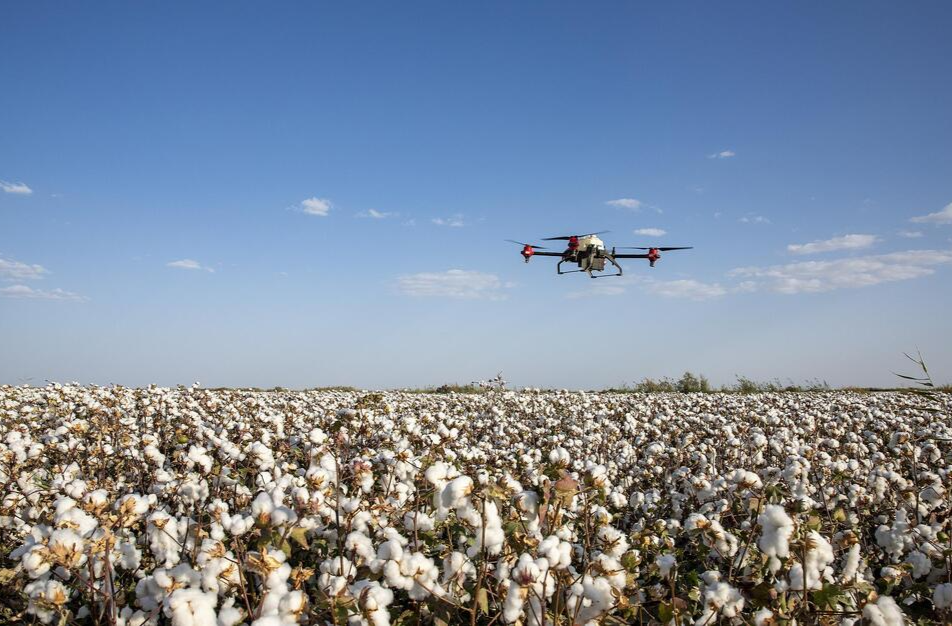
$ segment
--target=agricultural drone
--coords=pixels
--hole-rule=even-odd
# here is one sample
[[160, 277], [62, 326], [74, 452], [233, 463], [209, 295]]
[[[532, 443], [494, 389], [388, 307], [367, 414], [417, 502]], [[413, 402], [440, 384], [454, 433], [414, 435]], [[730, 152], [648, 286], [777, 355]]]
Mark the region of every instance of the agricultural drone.
[[[647, 259], [652, 268], [661, 257], [661, 252], [689, 249], [693, 247], [612, 247], [610, 252], [598, 235], [609, 231], [602, 231], [594, 233], [543, 238], [542, 241], [567, 241], [567, 248], [562, 252], [548, 252], [545, 247], [512, 240], [507, 241], [523, 246], [521, 254], [527, 264], [533, 256], [561, 257], [556, 267], [559, 275], [577, 272], [585, 272], [592, 278], [615, 276], [622, 276], [623, 270], [615, 259]], [[617, 269], [617, 273], [596, 276], [591, 272], [601, 272], [605, 270], [606, 260]], [[561, 265], [566, 262], [576, 263], [579, 269], [575, 270], [561, 271]], [[625, 249], [644, 250], [648, 252], [635, 254], [617, 253], [616, 250], [627, 250]]]

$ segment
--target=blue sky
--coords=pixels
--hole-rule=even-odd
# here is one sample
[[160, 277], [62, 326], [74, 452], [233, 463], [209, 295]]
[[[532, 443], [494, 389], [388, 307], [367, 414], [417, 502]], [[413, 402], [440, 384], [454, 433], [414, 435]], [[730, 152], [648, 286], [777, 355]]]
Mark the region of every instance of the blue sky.
[[[0, 383], [67, 381], [132, 384], [424, 386], [504, 375], [515, 385], [595, 388], [695, 370], [725, 384], [739, 374], [761, 379], [824, 379], [833, 384], [893, 385], [892, 370], [906, 370], [902, 352], [920, 348], [938, 378], [952, 380], [952, 239], [952, 5], [943, 2], [779, 3], [284, 3], [63, 5], [22, 2], [5, 6], [0, 36]], [[604, 229], [609, 245], [694, 245], [694, 250], [667, 254], [654, 270], [630, 260], [622, 280], [557, 275], [550, 259], [525, 264], [507, 238], [523, 240]]]

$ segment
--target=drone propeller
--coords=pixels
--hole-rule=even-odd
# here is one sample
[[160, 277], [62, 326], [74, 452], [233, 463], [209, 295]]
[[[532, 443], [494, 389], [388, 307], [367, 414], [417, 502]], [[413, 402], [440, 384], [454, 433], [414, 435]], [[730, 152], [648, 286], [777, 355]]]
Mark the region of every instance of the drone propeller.
[[581, 238], [584, 237], [602, 234], [610, 232], [611, 231], [600, 231], [598, 232], [590, 233], [578, 235], [566, 236], [562, 236], [547, 238], [543, 238], [542, 240], [550, 241], [555, 240], [569, 240], [573, 237]]
[[518, 244], [518, 245], [527, 246], [533, 248], [542, 249], [546, 249], [545, 247], [513, 240], [507, 240], [509, 239], [505, 240], [505, 241]]
[[693, 249], [693, 247], [617, 247], [617, 249], [625, 249], [648, 250], [669, 251], [674, 250]]

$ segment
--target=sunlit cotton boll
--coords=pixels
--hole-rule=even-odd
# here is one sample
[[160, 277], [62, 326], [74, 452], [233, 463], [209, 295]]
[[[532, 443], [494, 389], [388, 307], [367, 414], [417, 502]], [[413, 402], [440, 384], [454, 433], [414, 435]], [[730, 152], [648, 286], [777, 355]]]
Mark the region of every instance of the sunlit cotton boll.
[[904, 615], [894, 599], [888, 596], [880, 596], [875, 603], [868, 603], [863, 610], [863, 617], [868, 620], [871, 626], [903, 626], [905, 623]]
[[780, 505], [768, 504], [758, 518], [758, 522], [762, 528], [762, 533], [758, 541], [758, 546], [763, 553], [769, 557], [769, 569], [775, 573], [782, 567], [780, 559], [789, 557], [789, 541], [794, 529], [793, 521]]

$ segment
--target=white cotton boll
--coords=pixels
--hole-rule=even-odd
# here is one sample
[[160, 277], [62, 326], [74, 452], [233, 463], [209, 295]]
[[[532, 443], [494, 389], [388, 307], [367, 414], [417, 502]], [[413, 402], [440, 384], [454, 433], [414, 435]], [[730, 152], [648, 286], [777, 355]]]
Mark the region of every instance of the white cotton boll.
[[437, 487], [441, 487], [445, 484], [450, 472], [450, 467], [445, 463], [439, 461], [427, 468], [424, 475], [427, 481], [432, 485]]
[[769, 567], [771, 572], [776, 573], [781, 567], [780, 559], [789, 557], [789, 541], [794, 529], [793, 521], [787, 514], [783, 507], [778, 505], [768, 504], [758, 518], [758, 522], [762, 528], [762, 533], [758, 541], [758, 546], [763, 553], [769, 557]]
[[851, 582], [856, 578], [861, 561], [860, 554], [860, 544], [856, 543], [851, 546], [844, 559], [844, 564], [841, 579], [844, 582]]
[[32, 581], [23, 587], [29, 599], [27, 612], [34, 615], [41, 621], [46, 624], [52, 623], [59, 613], [56, 609], [64, 609], [69, 597], [69, 593], [64, 585], [58, 581], [49, 579]]
[[206, 474], [211, 471], [213, 464], [212, 458], [207, 454], [207, 450], [203, 447], [192, 444], [188, 450], [187, 457], [189, 469], [199, 466]]
[[529, 585], [537, 581], [541, 575], [541, 572], [532, 556], [523, 552], [520, 556], [515, 566], [511, 572], [512, 579], [519, 585]]
[[569, 465], [570, 459], [570, 454], [564, 447], [557, 447], [549, 452], [548, 458], [550, 462], [556, 465], [566, 467]]
[[300, 614], [305, 610], [307, 603], [307, 598], [303, 591], [299, 590], [295, 590], [289, 592], [281, 598], [278, 609], [281, 616], [284, 621], [294, 624], [298, 623]]
[[137, 493], [123, 495], [117, 502], [116, 507], [121, 518], [123, 527], [128, 527], [133, 525], [143, 518], [150, 508], [150, 503], [149, 499]]
[[888, 596], [880, 596], [875, 603], [868, 603], [863, 610], [863, 617], [868, 620], [872, 626], [903, 626], [905, 622], [904, 614], [894, 600]]
[[619, 591], [625, 587], [627, 580], [625, 569], [618, 560], [604, 553], [598, 555], [593, 561], [602, 574], [612, 587]]
[[243, 516], [237, 513], [231, 517], [229, 525], [227, 529], [232, 536], [237, 537], [246, 533], [254, 527], [255, 519], [251, 516]]
[[695, 622], [696, 626], [700, 626], [710, 619], [710, 614], [719, 613], [728, 618], [736, 617], [742, 611], [745, 601], [743, 595], [736, 589], [726, 582], [716, 582], [706, 587], [703, 595], [705, 614]]
[[178, 563], [180, 559], [181, 544], [176, 520], [163, 510], [156, 510], [147, 519], [147, 533], [149, 540], [150, 549], [157, 563], [165, 567], [171, 567]]
[[942, 610], [952, 608], [952, 583], [944, 583], [937, 585], [933, 593], [933, 602], [936, 609]]
[[467, 476], [461, 476], [452, 480], [446, 484], [442, 491], [441, 498], [442, 504], [444, 508], [449, 509], [460, 507], [472, 492], [473, 488], [473, 481]]
[[928, 574], [932, 568], [932, 563], [928, 556], [917, 550], [912, 552], [906, 557], [905, 562], [910, 564], [912, 567], [912, 577], [917, 579]]
[[315, 427], [308, 434], [308, 440], [315, 445], [319, 446], [326, 442], [328, 438], [324, 431], [319, 428]]
[[618, 491], [612, 491], [609, 495], [608, 500], [611, 506], [616, 509], [621, 509], [625, 506], [628, 501], [624, 495], [624, 494]]
[[271, 515], [275, 508], [275, 505], [270, 494], [266, 492], [259, 492], [251, 504], [251, 513], [254, 518], [264, 524], [270, 524]]
[[445, 585], [452, 581], [462, 586], [467, 578], [475, 578], [476, 573], [476, 569], [472, 562], [462, 552], [454, 551], [445, 557], [443, 563], [444, 567], [442, 581]]
[[202, 502], [207, 499], [209, 492], [207, 481], [194, 479], [195, 474], [190, 474], [190, 478], [182, 483], [179, 487], [178, 494], [186, 504], [192, 505]]
[[318, 580], [318, 584], [325, 593], [330, 596], [339, 596], [346, 588], [348, 583], [348, 579], [355, 574], [356, 569], [348, 558], [341, 556], [334, 556], [326, 559], [319, 566], [321, 573]]
[[571, 557], [572, 547], [570, 543], [561, 540], [558, 536], [551, 535], [540, 542], [538, 549], [538, 553], [548, 561], [551, 569], [566, 569], [571, 563]]
[[344, 547], [358, 556], [364, 562], [372, 560], [375, 556], [375, 554], [371, 540], [363, 534], [355, 531], [348, 534], [345, 540]]
[[508, 623], [515, 623], [521, 616], [527, 590], [518, 584], [513, 583], [509, 585], [503, 605], [503, 620]]
[[789, 579], [790, 589], [799, 591], [804, 589], [804, 581], [808, 590], [819, 590], [822, 586], [823, 581], [828, 575], [828, 565], [834, 561], [834, 556], [832, 548], [828, 541], [815, 531], [810, 531], [806, 540], [808, 546], [803, 564], [797, 563], [790, 568]]
[[67, 495], [76, 500], [82, 499], [86, 492], [87, 488], [87, 483], [79, 478], [68, 483], [63, 490]]
[[47, 546], [50, 554], [56, 563], [68, 568], [79, 567], [86, 563], [87, 559], [85, 552], [85, 542], [76, 532], [68, 528], [62, 528], [54, 531], [50, 536]]
[[118, 566], [128, 571], [134, 571], [139, 568], [141, 561], [141, 551], [137, 548], [134, 540], [122, 541], [118, 546], [120, 553], [120, 557], [118, 561]]
[[42, 545], [33, 545], [30, 549], [21, 555], [21, 564], [28, 576], [32, 579], [38, 578], [49, 572], [51, 565], [46, 556], [46, 551]]
[[349, 587], [351, 595], [357, 599], [357, 605], [361, 613], [369, 622], [373, 626], [390, 626], [390, 616], [387, 607], [394, 601], [393, 591], [382, 586], [375, 581], [359, 580]]
[[674, 555], [670, 554], [664, 554], [658, 556], [655, 561], [659, 571], [659, 575], [666, 580], [670, 577], [671, 571], [676, 564], [676, 559]]
[[613, 588], [607, 579], [601, 577], [595, 578], [585, 575], [582, 580], [580, 598], [582, 606], [577, 615], [577, 623], [585, 623], [597, 619], [609, 611], [615, 603], [613, 592]]
[[218, 612], [216, 626], [237, 626], [244, 618], [244, 611], [238, 607], [234, 606], [235, 602], [235, 598], [228, 598], [221, 607]]
[[86, 493], [82, 500], [87, 509], [96, 510], [101, 510], [107, 505], [109, 493], [104, 489], [99, 489]]
[[296, 512], [289, 508], [284, 506], [278, 506], [270, 513], [270, 525], [276, 528], [290, 524], [294, 524], [298, 518]]
[[409, 531], [424, 532], [432, 531], [435, 527], [435, 520], [429, 515], [422, 512], [409, 512], [404, 515], [403, 520], [404, 527]]
[[620, 531], [611, 526], [603, 526], [598, 529], [596, 537], [598, 544], [603, 552], [613, 557], [619, 557], [628, 550], [629, 544], [624, 534]]
[[195, 588], [180, 588], [172, 592], [165, 602], [164, 611], [165, 615], [171, 618], [172, 626], [201, 626], [214, 624], [218, 621], [215, 609], [217, 602], [217, 596], [212, 593], [207, 593]]
[[774, 613], [770, 610], [766, 608], [762, 608], [754, 614], [754, 626], [773, 626], [776, 622], [774, 619]]
[[491, 500], [487, 500], [484, 504], [483, 516], [485, 520], [484, 526], [476, 531], [476, 541], [474, 546], [468, 549], [467, 553], [471, 558], [480, 553], [484, 546], [489, 556], [496, 556], [501, 552], [505, 541], [505, 535], [502, 527], [502, 523], [495, 502]]

